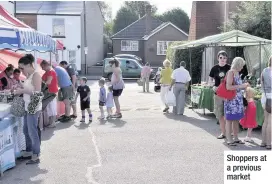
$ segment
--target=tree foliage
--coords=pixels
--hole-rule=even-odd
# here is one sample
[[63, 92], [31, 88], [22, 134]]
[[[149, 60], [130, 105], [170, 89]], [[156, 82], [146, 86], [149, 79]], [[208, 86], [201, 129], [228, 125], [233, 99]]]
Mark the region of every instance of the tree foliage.
[[108, 22], [112, 20], [112, 11], [111, 6], [110, 6], [104, 1], [97, 1], [100, 8], [105, 21]]
[[271, 39], [271, 1], [242, 1], [236, 12], [232, 12], [229, 20], [226, 25], [226, 31], [235, 30], [233, 29], [238, 29], [253, 35], [268, 39]]
[[186, 32], [187, 34], [189, 31], [190, 21], [188, 16], [186, 12], [183, 10], [179, 8], [175, 8], [166, 12], [161, 15], [157, 15], [158, 18], [164, 22], [171, 22], [182, 30]]
[[147, 1], [125, 1], [125, 7], [126, 7], [137, 14], [139, 17], [143, 17], [146, 13], [146, 7], [147, 5], [151, 5], [151, 13], [155, 14], [157, 10], [157, 7], [153, 5], [149, 4], [151, 3]]
[[116, 33], [132, 23], [138, 19], [138, 17], [136, 13], [125, 7], [121, 7], [118, 11], [116, 15], [116, 18], [114, 19], [113, 32], [114, 33]]
[[170, 60], [172, 63], [174, 69], [178, 67], [181, 61], [185, 61], [186, 63], [186, 68], [190, 73], [192, 77], [192, 82], [193, 84], [202, 82], [201, 81], [201, 76], [202, 58], [203, 48], [200, 47], [194, 48], [191, 49], [191, 64], [190, 61], [190, 54], [188, 49], [183, 49], [179, 50], [173, 49], [171, 47], [186, 43], [187, 42], [181, 41], [177, 41], [179, 42], [174, 42], [170, 45], [172, 46], [168, 48], [166, 58]]

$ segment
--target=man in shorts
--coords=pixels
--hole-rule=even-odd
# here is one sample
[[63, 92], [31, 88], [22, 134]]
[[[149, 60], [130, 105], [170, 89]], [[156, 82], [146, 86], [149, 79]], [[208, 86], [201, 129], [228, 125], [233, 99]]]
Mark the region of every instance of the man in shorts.
[[214, 82], [213, 89], [215, 93], [214, 96], [214, 112], [216, 116], [216, 117], [219, 121], [221, 130], [221, 135], [220, 135], [216, 138], [220, 139], [224, 139], [225, 137], [225, 127], [224, 108], [224, 100], [216, 95], [216, 91], [218, 87], [226, 75], [226, 73], [230, 70], [231, 66], [228, 64], [227, 63], [227, 58], [228, 60], [227, 53], [224, 51], [219, 51], [217, 55], [217, 58], [219, 63], [212, 67], [212, 68], [209, 75], [209, 83], [211, 86]]
[[[68, 73], [70, 77], [70, 81], [71, 79], [73, 90], [75, 96], [76, 94], [76, 90], [78, 86], [77, 83], [77, 78], [75, 69], [74, 69], [71, 64], [70, 66], [67, 62], [68, 61], [61, 61], [59, 65], [60, 66], [65, 69]], [[77, 114], [76, 101], [72, 101], [74, 102], [71, 102], [71, 106], [73, 110], [73, 115], [70, 116], [70, 117], [75, 119], [77, 118]]]
[[59, 95], [62, 97], [60, 97], [63, 101], [65, 105], [65, 115], [60, 119], [58, 120], [61, 122], [69, 122], [71, 119], [70, 114], [71, 106], [71, 102], [74, 101], [74, 93], [72, 83], [70, 79], [69, 75], [65, 69], [59, 66], [56, 66], [54, 69], [56, 73], [58, 78], [58, 83], [60, 88]]

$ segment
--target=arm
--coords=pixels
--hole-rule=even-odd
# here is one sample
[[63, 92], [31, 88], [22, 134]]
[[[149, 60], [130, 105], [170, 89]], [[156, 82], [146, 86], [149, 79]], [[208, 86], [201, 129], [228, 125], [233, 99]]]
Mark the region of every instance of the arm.
[[233, 85], [233, 83], [234, 73], [231, 71], [227, 73], [226, 88], [227, 90], [231, 90], [242, 89], [246, 87], [247, 85], [248, 84], [237, 85]]
[[75, 102], [76, 102], [79, 95], [79, 92], [76, 93]]
[[72, 80], [72, 84], [75, 90], [76, 82], [77, 78], [76, 75], [73, 75], [71, 76]]
[[[36, 91], [40, 92], [41, 90], [41, 85], [42, 81], [41, 76], [37, 73], [35, 73], [32, 78], [32, 83], [34, 87], [34, 91]], [[18, 89], [15, 93], [16, 94], [25, 94], [32, 95], [33, 93], [33, 91], [31, 90], [25, 89], [26, 88], [22, 89]]]
[[175, 77], [176, 79], [175, 75], [175, 71], [173, 71], [171, 75], [172, 80], [170, 86], [169, 90], [171, 91], [173, 85], [174, 85], [176, 81]]
[[52, 76], [48, 76], [46, 81], [45, 82], [46, 85], [50, 85], [52, 81], [53, 77]]

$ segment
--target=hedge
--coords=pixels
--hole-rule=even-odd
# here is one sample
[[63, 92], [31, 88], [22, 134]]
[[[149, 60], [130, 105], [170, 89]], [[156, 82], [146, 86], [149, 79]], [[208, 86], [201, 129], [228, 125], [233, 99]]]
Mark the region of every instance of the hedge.
[[201, 81], [201, 76], [202, 60], [203, 47], [192, 48], [191, 49], [191, 57], [192, 67], [190, 70], [190, 61], [189, 50], [187, 49], [178, 50], [170, 48], [173, 46], [175, 46], [186, 43], [186, 42], [179, 41], [171, 43], [171, 46], [169, 46], [167, 51], [166, 58], [172, 62], [173, 69], [175, 69], [179, 67], [179, 63], [182, 61], [185, 61], [186, 63], [186, 68], [190, 73], [192, 78], [192, 82], [193, 84], [202, 82]]

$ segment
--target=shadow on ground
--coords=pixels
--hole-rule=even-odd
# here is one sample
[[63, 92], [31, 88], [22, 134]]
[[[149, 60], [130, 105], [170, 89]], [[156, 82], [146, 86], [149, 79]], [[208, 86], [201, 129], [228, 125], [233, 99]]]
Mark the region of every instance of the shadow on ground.
[[[215, 119], [213, 114], [209, 113], [204, 115], [197, 112], [196, 112], [200, 117], [205, 118], [200, 121], [198, 117], [191, 117], [184, 115], [176, 115], [172, 113], [166, 113], [165, 115], [167, 118], [182, 122], [189, 123], [194, 126], [195, 126], [204, 130], [214, 137], [216, 139], [219, 134], [218, 129], [218, 125], [216, 124], [217, 120]], [[232, 150], [267, 150], [264, 148], [260, 147], [260, 145], [254, 142], [255, 143], [236, 144], [236, 146], [228, 146], [226, 140], [222, 143], [227, 147]], [[254, 129], [252, 137], [254, 138], [261, 139], [261, 133], [260, 129]], [[246, 130], [239, 132], [239, 139], [243, 140], [244, 137], [246, 137]], [[213, 126], [210, 126], [212, 122]]]

